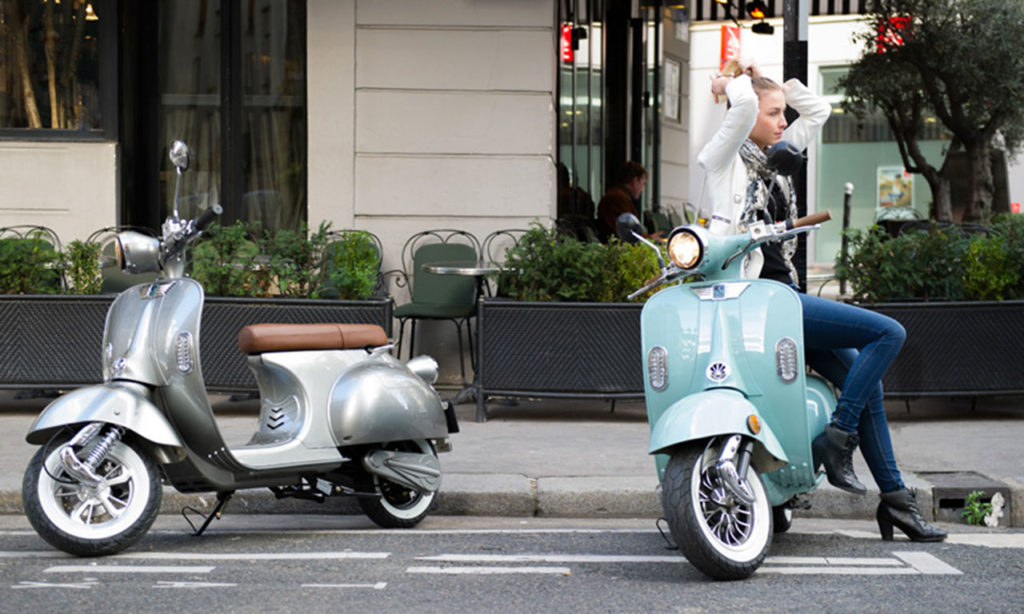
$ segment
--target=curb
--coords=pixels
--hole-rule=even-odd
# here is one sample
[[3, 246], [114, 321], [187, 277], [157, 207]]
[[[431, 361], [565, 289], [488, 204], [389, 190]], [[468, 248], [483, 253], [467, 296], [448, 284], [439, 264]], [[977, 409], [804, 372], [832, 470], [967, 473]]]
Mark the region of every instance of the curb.
[[[462, 516], [581, 518], [657, 518], [663, 516], [654, 475], [639, 477], [557, 477], [535, 478], [514, 474], [448, 474], [431, 513], [436, 515]], [[223, 510], [227, 514], [363, 514], [354, 498], [337, 497], [318, 503], [295, 499], [277, 499], [266, 489], [255, 489], [237, 492]], [[878, 501], [878, 489], [870, 489], [864, 496], [849, 494], [825, 483], [804, 497], [811, 507], [797, 512], [799, 516], [810, 518], [842, 518], [862, 520], [874, 520]], [[214, 493], [184, 494], [165, 486], [160, 514], [180, 514], [183, 508], [190, 507], [198, 512], [209, 513], [217, 503]], [[998, 480], [1011, 490], [1011, 515], [1001, 519], [1000, 527], [1024, 527], [1024, 481]], [[907, 486], [915, 490], [919, 506], [925, 518], [934, 522], [932, 485], [914, 474], [903, 474]], [[0, 514], [23, 514], [20, 491], [4, 490], [0, 492]]]

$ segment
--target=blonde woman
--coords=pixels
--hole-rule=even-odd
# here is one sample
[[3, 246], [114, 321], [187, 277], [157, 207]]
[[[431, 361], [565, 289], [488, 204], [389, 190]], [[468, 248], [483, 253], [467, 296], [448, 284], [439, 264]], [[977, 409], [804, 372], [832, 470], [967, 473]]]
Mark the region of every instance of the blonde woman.
[[[893, 527], [899, 528], [913, 541], [942, 541], [947, 533], [929, 525], [921, 514], [912, 491], [905, 487], [896, 464], [883, 403], [882, 377], [902, 347], [906, 332], [898, 322], [880, 314], [843, 303], [800, 293], [804, 319], [805, 355], [810, 366], [841, 390], [835, 413], [823, 433], [813, 441], [814, 457], [824, 466], [830, 484], [854, 494], [866, 494], [866, 487], [858, 480], [851, 461], [858, 444], [881, 494], [876, 519], [883, 539], [893, 540]], [[721, 127], [699, 154], [698, 161], [707, 173], [707, 187], [712, 206], [710, 232], [733, 235], [755, 220], [773, 222], [796, 218], [795, 192], [789, 177], [777, 176], [767, 168], [765, 149], [784, 139], [802, 150], [814, 141], [831, 112], [831, 106], [795, 79], [781, 85], [762, 76], [755, 63], [738, 62], [712, 77], [711, 90], [716, 99], [725, 96], [730, 103]], [[797, 273], [792, 261], [796, 246], [795, 241], [765, 244], [744, 262], [744, 276], [771, 279], [797, 288]], [[784, 116], [788, 105], [800, 114], [791, 125]]]

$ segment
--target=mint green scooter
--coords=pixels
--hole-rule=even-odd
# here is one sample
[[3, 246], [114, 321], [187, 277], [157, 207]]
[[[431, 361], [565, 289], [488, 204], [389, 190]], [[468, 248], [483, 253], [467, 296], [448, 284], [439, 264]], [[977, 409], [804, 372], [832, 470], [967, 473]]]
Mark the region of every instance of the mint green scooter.
[[[634, 295], [671, 283], [647, 301], [641, 315], [646, 405], [651, 432], [649, 453], [655, 454], [665, 516], [672, 535], [684, 555], [698, 570], [715, 579], [743, 579], [754, 573], [766, 556], [774, 533], [788, 530], [796, 497], [814, 489], [823, 479], [812, 456], [812, 440], [822, 431], [835, 408], [835, 395], [824, 379], [805, 373], [801, 305], [796, 291], [776, 281], [741, 278], [742, 258], [764, 242], [782, 240], [809, 230], [830, 217], [826, 211], [788, 224], [752, 224], [747, 232], [732, 236], [713, 235], [700, 225], [674, 228], [668, 240], [669, 265], [662, 265], [662, 274]], [[644, 242], [637, 218], [626, 214], [619, 219], [619, 238]]]

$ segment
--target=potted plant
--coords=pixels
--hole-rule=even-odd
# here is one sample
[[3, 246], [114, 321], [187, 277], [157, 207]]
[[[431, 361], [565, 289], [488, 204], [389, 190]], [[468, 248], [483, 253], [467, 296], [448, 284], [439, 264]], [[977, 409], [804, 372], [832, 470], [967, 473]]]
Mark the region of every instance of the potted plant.
[[[331, 232], [327, 223], [311, 234], [304, 227], [298, 231], [263, 232], [240, 223], [227, 226], [211, 226], [193, 250], [192, 276], [204, 284], [207, 294], [201, 334], [204, 377], [210, 390], [234, 391], [255, 389], [256, 384], [236, 343], [241, 326], [259, 322], [313, 322], [376, 323], [391, 331], [391, 298], [372, 296], [378, 281], [380, 251], [374, 236], [364, 231]], [[100, 244], [94, 241], [74, 241], [61, 251], [55, 239], [38, 236], [0, 238], [0, 293], [18, 295], [0, 299], [0, 329], [5, 359], [0, 366], [0, 384], [6, 387], [38, 388], [64, 388], [93, 383], [101, 377], [99, 359], [106, 312], [115, 295], [101, 293]]]
[[625, 297], [659, 272], [653, 252], [645, 246], [625, 244], [614, 240], [609, 245], [581, 242], [535, 223], [507, 253], [502, 269], [495, 277], [498, 297], [480, 301], [477, 314], [477, 420], [486, 420], [486, 395], [614, 398], [642, 397], [643, 390], [639, 317], [644, 297], [629, 302]]
[[851, 285], [853, 302], [893, 317], [907, 329], [907, 342], [884, 378], [885, 393], [894, 396], [1003, 394], [1024, 392], [1024, 372], [1019, 367], [1019, 339], [1024, 338], [1024, 216], [1005, 215], [996, 218], [989, 228], [932, 224], [891, 237], [876, 227], [864, 231], [850, 230], [851, 250], [848, 256], [837, 258], [836, 276]]

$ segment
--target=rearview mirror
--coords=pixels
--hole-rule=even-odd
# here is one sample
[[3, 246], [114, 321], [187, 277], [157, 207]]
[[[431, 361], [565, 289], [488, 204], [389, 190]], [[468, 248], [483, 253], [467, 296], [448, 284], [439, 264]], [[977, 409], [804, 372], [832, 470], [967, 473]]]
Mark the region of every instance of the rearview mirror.
[[766, 153], [767, 157], [767, 166], [776, 173], [785, 176], [791, 176], [795, 174], [799, 171], [804, 162], [804, 158], [802, 153], [796, 146], [789, 142], [785, 141], [781, 141], [769, 147]]
[[172, 144], [169, 154], [170, 161], [178, 170], [179, 174], [189, 169], [190, 162], [190, 153], [186, 144], [180, 140], [175, 140]]
[[619, 239], [627, 243], [634, 243], [639, 242], [638, 235], [643, 237], [644, 229], [638, 218], [634, 215], [629, 213], [623, 213], [616, 219], [616, 234]]

